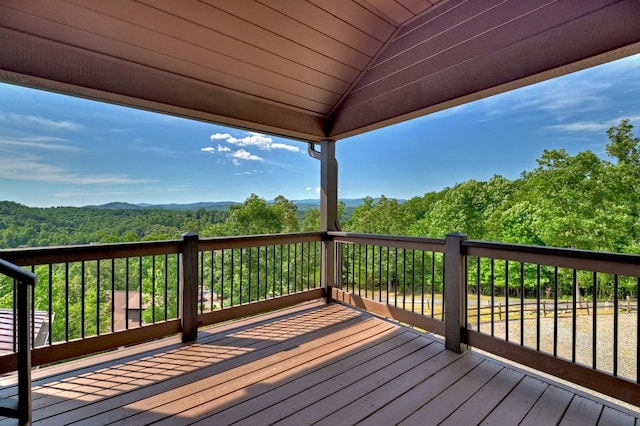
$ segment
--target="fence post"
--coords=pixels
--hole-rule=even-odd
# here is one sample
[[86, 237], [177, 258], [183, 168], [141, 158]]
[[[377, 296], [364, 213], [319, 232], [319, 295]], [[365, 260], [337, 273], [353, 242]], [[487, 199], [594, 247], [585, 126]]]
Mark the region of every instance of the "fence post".
[[466, 330], [466, 326], [464, 323], [465, 292], [466, 293], [464, 276], [465, 268], [465, 257], [462, 253], [461, 246], [461, 242], [467, 239], [468, 235], [458, 232], [446, 234], [445, 241], [445, 269], [444, 273], [445, 315], [445, 348], [458, 353], [462, 353], [466, 348], [462, 341], [463, 334]]
[[197, 298], [198, 292], [198, 245], [199, 237], [197, 233], [192, 232], [182, 233], [183, 243], [182, 252], [180, 255], [180, 279], [179, 296], [180, 314], [182, 333], [182, 341], [187, 342], [195, 340], [197, 336], [198, 308]]

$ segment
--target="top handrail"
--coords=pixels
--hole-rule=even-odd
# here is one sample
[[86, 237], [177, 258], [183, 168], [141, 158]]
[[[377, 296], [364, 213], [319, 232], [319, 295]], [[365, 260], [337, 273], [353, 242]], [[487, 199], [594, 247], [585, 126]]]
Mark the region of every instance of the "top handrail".
[[26, 270], [5, 260], [0, 259], [0, 273], [16, 280], [20, 282], [28, 285], [35, 286], [36, 282], [36, 274], [32, 272]]
[[404, 249], [429, 250], [443, 253], [445, 241], [444, 239], [417, 237], [384, 235], [380, 234], [366, 234], [336, 231], [328, 231], [327, 235], [329, 239], [335, 242], [353, 243], [360, 244], [366, 244], [389, 247], [394, 247]]
[[493, 242], [474, 240], [465, 240], [460, 243], [467, 256], [487, 257], [505, 260], [539, 264], [564, 268], [570, 268], [588, 271], [640, 277], [640, 255], [594, 251], [577, 249], [551, 247]]

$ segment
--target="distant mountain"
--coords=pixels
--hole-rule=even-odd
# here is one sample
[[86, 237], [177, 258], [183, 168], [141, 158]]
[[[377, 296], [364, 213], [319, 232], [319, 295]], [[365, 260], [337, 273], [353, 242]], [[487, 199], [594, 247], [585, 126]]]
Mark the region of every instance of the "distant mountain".
[[[217, 201], [215, 202], [200, 202], [184, 204], [175, 203], [163, 204], [158, 204], [142, 203], [134, 204], [123, 202], [112, 202], [100, 205], [93, 205], [85, 206], [86, 208], [105, 209], [155, 209], [170, 210], [193, 211], [201, 209], [208, 210], [228, 210], [231, 205], [237, 205], [242, 203], [227, 201]], [[298, 207], [298, 211], [305, 211], [312, 208], [319, 208], [320, 204], [320, 199], [304, 199], [300, 200], [292, 200], [294, 204]], [[363, 203], [363, 199], [358, 198], [354, 199], [341, 199], [340, 201], [344, 202], [347, 208], [355, 208]]]
[[113, 210], [136, 209], [142, 209], [143, 207], [139, 205], [132, 204], [124, 202], [110, 202], [110, 203], [99, 205], [93, 205], [83, 206], [86, 208], [102, 209]]

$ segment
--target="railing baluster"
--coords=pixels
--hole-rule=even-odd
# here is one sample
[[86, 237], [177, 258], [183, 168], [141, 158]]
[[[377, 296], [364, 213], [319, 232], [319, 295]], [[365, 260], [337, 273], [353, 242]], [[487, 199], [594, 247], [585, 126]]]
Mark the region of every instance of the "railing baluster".
[[614, 276], [614, 287], [613, 296], [614, 300], [613, 337], [613, 376], [618, 376], [618, 341], [619, 319], [619, 307], [618, 303], [619, 291], [619, 277], [616, 273]]
[[494, 317], [495, 313], [495, 260], [491, 257], [490, 272], [490, 280], [491, 302], [491, 320], [490, 335], [493, 336], [495, 335], [494, 323], [495, 321]]
[[525, 309], [525, 305], [524, 301], [525, 297], [525, 272], [524, 263], [520, 261], [520, 345], [524, 347], [524, 340], [525, 330], [524, 325]]
[[65, 341], [69, 341], [69, 262], [65, 262]]
[[593, 369], [597, 369], [597, 344], [598, 342], [597, 337], [598, 333], [597, 332], [598, 328], [597, 325], [598, 305], [597, 301], [598, 285], [597, 272], [593, 272], [593, 307], [592, 311], [593, 315], [592, 334], [592, 365]]
[[572, 280], [572, 288], [573, 292], [572, 299], [572, 350], [571, 359], [574, 364], [576, 361], [576, 356], [577, 334], [577, 303], [576, 298], [578, 298], [580, 294], [578, 284], [577, 273], [576, 269], [573, 269]]
[[505, 262], [505, 279], [504, 284], [505, 306], [505, 340], [509, 342], [509, 324], [510, 326], [509, 317], [509, 310], [510, 306], [509, 301], [509, 262], [507, 259]]
[[[536, 350], [540, 352], [540, 343], [541, 321], [540, 309], [541, 289], [541, 266], [537, 264], [536, 286], [537, 284], [536, 310], [537, 308], [536, 323]], [[546, 312], [542, 313], [546, 315]]]
[[554, 325], [553, 330], [553, 356], [557, 358], [558, 329], [558, 287], [559, 289], [558, 280], [558, 267], [554, 267], [554, 314], [553, 321]]

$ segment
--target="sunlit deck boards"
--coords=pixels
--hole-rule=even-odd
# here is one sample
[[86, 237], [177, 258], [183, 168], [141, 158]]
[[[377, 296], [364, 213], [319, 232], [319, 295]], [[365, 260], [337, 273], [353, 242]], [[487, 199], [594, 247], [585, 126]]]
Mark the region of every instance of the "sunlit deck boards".
[[310, 304], [201, 331], [197, 342], [185, 345], [172, 338], [120, 351], [35, 371], [33, 375], [34, 424], [150, 424], [236, 424], [257, 425], [274, 423], [295, 425], [315, 423], [332, 425], [361, 423], [370, 425], [407, 424], [475, 424], [485, 421], [489, 424], [553, 424], [572, 421], [577, 424], [640, 424], [630, 412], [610, 406], [598, 399], [575, 394], [567, 389], [471, 352], [461, 356], [445, 350], [440, 341], [340, 305]]

